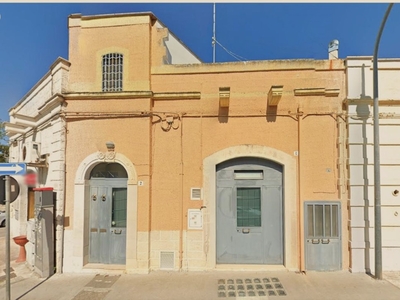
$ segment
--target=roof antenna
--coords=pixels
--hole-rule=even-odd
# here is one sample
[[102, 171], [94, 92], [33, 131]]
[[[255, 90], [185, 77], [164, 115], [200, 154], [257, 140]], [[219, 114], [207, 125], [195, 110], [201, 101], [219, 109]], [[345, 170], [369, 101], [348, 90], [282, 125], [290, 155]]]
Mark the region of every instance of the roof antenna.
[[213, 35], [212, 39], [213, 55], [213, 63], [215, 63], [216, 57], [216, 42], [215, 29], [216, 23], [215, 25], [216, 15], [216, 7], [214, 2], [213, 4]]

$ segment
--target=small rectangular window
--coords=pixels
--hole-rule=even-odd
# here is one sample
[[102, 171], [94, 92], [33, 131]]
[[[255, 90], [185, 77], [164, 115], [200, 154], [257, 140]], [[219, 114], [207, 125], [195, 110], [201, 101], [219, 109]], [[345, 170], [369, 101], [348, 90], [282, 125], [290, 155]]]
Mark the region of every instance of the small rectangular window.
[[237, 188], [237, 227], [261, 227], [261, 188]]
[[112, 191], [112, 226], [115, 227], [126, 227], [127, 209], [127, 189], [125, 188], [113, 188]]
[[261, 170], [235, 170], [234, 173], [234, 179], [241, 180], [262, 180], [263, 178], [263, 171]]
[[102, 91], [107, 92], [122, 91], [123, 73], [123, 54], [115, 53], [110, 53], [103, 56], [102, 63]]

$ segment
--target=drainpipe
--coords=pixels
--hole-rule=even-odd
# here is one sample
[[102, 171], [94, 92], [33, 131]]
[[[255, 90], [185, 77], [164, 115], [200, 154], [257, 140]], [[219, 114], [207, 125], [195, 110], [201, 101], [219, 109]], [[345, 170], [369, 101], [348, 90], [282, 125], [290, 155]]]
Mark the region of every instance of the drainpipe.
[[376, 40], [373, 58], [373, 96], [374, 100], [373, 105], [373, 117], [374, 121], [373, 125], [374, 139], [374, 194], [375, 198], [374, 209], [375, 233], [375, 279], [382, 280], [382, 248], [381, 225], [381, 194], [380, 171], [379, 127], [379, 121], [378, 76], [378, 64], [377, 57], [380, 39], [387, 19], [394, 3], [390, 3], [383, 18]]
[[66, 193], [66, 160], [67, 138], [67, 125], [66, 121], [64, 117], [60, 116], [62, 121], [62, 125], [64, 128], [64, 147], [63, 151], [64, 155], [64, 161], [61, 172], [62, 172], [62, 179], [61, 179], [63, 187], [63, 199], [57, 207], [58, 209], [60, 206], [60, 217], [57, 216], [56, 221], [57, 219], [56, 227], [57, 225], [56, 232], [60, 231], [60, 239], [56, 243], [56, 254], [59, 249], [60, 254], [57, 256], [56, 267], [57, 273], [62, 273], [64, 252], [64, 232], [65, 228], [64, 227], [65, 215]]
[[300, 240], [299, 247], [299, 258], [300, 266], [299, 271], [305, 271], [303, 255], [304, 243], [304, 238], [303, 234], [304, 230], [302, 230], [304, 223], [303, 210], [303, 206], [301, 202], [301, 174], [300, 170], [301, 162], [301, 148], [300, 150], [301, 142], [301, 118], [303, 114], [302, 110], [301, 112], [299, 105], [297, 109], [298, 127], [298, 141], [297, 171], [297, 180], [298, 202], [298, 211], [299, 227], [298, 225], [299, 231], [298, 230], [299, 238], [299, 242]]
[[181, 163], [180, 161], [181, 167], [181, 217], [180, 232], [179, 257], [179, 270], [182, 270], [183, 266], [183, 236], [184, 222], [185, 218], [184, 217], [184, 172], [183, 151], [183, 115], [179, 115], [180, 125], [180, 142], [181, 150], [180, 148], [181, 156]]

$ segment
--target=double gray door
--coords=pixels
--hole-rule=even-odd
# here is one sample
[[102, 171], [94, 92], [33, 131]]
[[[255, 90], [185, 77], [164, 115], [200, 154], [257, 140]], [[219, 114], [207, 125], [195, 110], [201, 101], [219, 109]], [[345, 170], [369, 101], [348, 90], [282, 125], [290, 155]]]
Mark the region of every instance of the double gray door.
[[216, 259], [218, 264], [283, 264], [282, 187], [282, 166], [272, 162], [255, 158], [241, 158], [225, 162], [217, 166], [217, 192], [216, 235], [217, 255]]
[[339, 270], [341, 269], [341, 243], [340, 220], [340, 202], [305, 202], [305, 230], [306, 264], [306, 270], [330, 271]]
[[90, 206], [89, 237], [89, 262], [93, 263], [114, 264], [125, 264], [126, 258], [126, 217], [127, 195], [126, 180], [103, 178], [91, 179], [90, 184]]

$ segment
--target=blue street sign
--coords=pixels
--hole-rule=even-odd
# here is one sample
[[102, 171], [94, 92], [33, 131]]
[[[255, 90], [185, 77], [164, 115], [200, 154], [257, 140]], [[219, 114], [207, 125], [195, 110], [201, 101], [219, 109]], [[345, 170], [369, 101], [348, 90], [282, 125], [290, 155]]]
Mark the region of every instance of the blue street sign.
[[26, 173], [26, 164], [24, 163], [0, 163], [0, 175], [25, 175]]

